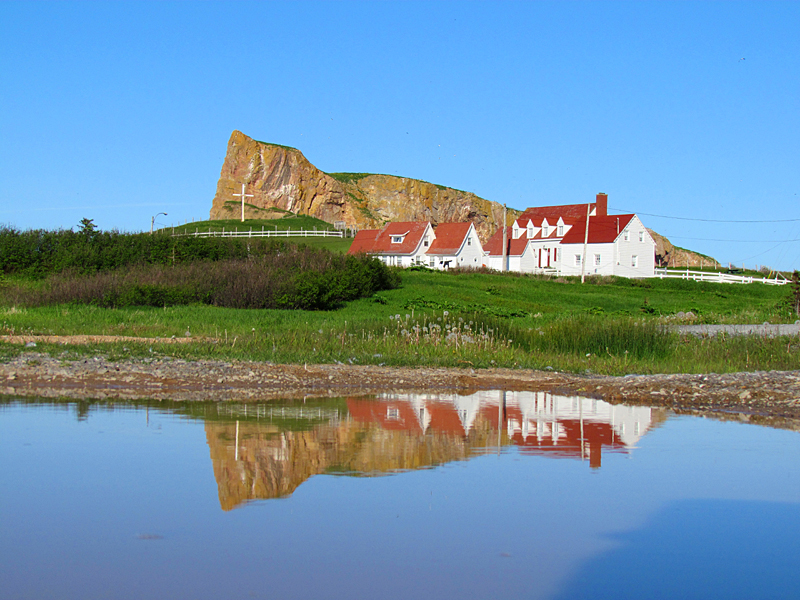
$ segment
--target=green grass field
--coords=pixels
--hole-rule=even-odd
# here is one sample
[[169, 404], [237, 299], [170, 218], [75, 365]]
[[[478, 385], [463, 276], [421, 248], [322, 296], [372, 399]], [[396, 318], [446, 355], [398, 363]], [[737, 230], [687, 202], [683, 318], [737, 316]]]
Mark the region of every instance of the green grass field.
[[[719, 372], [800, 368], [800, 349], [797, 339], [728, 338], [710, 339], [681, 338], [663, 327], [678, 313], [692, 311], [700, 323], [730, 323], [793, 322], [798, 317], [783, 303], [789, 289], [758, 284], [730, 285], [671, 280], [592, 279], [584, 286], [574, 280], [553, 280], [508, 274], [402, 271], [402, 287], [352, 302], [336, 311], [240, 310], [203, 306], [115, 309], [67, 305], [24, 309], [6, 305], [0, 308], [0, 332], [7, 334], [97, 334], [154, 337], [190, 336], [199, 342], [186, 345], [144, 344], [116, 344], [68, 349], [73, 353], [121, 357], [157, 354], [188, 358], [212, 358], [288, 362], [486, 367], [498, 366], [615, 374], [670, 372]], [[7, 357], [21, 351], [6, 344], [1, 353]], [[62, 353], [64, 346], [40, 346], [41, 350]]]
[[[273, 231], [278, 233], [289, 230], [294, 231], [302, 230], [313, 231], [334, 231], [333, 225], [319, 219], [305, 215], [299, 215], [278, 209], [271, 209], [270, 212], [278, 216], [271, 219], [247, 219], [243, 221], [236, 219], [199, 221], [159, 230], [161, 234], [191, 234], [211, 232], [222, 234], [233, 232], [252, 232], [257, 234], [263, 231]], [[317, 248], [322, 248], [339, 253], [346, 253], [352, 243], [352, 237], [335, 238], [331, 237], [299, 237], [283, 238], [277, 237], [291, 243]]]

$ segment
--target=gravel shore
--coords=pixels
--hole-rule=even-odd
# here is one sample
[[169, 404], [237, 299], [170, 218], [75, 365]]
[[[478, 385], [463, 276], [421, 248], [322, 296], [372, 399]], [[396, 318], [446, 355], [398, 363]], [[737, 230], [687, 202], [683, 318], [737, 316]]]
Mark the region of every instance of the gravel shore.
[[596, 398], [610, 402], [665, 407], [678, 412], [703, 414], [800, 430], [800, 371], [720, 374], [632, 375], [617, 377], [523, 370], [495, 369], [399, 368], [349, 365], [285, 365], [249, 362], [188, 361], [166, 358], [128, 360], [114, 362], [101, 358], [67, 361], [31, 350], [0, 366], [0, 395], [57, 399], [215, 401], [255, 401], [279, 398], [360, 395], [390, 392], [442, 392], [469, 393], [482, 389], [549, 391]]

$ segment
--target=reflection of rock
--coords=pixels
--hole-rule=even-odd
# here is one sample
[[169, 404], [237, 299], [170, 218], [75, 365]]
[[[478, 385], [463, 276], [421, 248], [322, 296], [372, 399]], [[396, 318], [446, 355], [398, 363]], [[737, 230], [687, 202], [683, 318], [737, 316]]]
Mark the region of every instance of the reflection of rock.
[[215, 477], [218, 483], [220, 506], [227, 511], [248, 500], [277, 498], [289, 495], [310, 476], [326, 472], [372, 475], [421, 468], [467, 458], [472, 447], [487, 446], [486, 434], [476, 430], [468, 439], [436, 432], [425, 435], [409, 435], [407, 431], [382, 429], [378, 424], [348, 421], [333, 425], [324, 425], [310, 431], [281, 431], [267, 423], [241, 422], [238, 427], [238, 458], [236, 451], [236, 423], [206, 422], [206, 431]]
[[334, 472], [356, 475], [372, 475], [422, 468], [468, 458], [489, 448], [512, 444], [518, 446], [523, 453], [588, 460], [591, 467], [600, 467], [602, 451], [629, 451], [646, 431], [664, 419], [663, 411], [648, 408], [613, 405], [597, 400], [560, 396], [542, 392], [479, 392], [469, 396], [387, 395], [374, 399], [352, 398], [347, 401], [348, 414], [344, 419], [336, 412], [329, 422], [304, 431], [284, 431], [269, 421], [206, 422], [206, 431], [221, 507], [229, 510], [248, 500], [288, 496], [305, 480], [316, 474]]

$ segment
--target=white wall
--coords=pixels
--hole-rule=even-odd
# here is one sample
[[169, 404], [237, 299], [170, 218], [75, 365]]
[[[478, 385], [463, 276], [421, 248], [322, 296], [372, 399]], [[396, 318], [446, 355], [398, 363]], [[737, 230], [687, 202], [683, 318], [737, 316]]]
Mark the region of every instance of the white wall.
[[[614, 274], [625, 277], [635, 278], [650, 277], [654, 276], [655, 260], [655, 243], [638, 217], [634, 217], [622, 231], [615, 244], [617, 254]], [[633, 268], [631, 259], [633, 255], [637, 256], [637, 266]], [[643, 242], [639, 241], [639, 232], [643, 233]], [[629, 240], [625, 240], [625, 232], [629, 233]]]

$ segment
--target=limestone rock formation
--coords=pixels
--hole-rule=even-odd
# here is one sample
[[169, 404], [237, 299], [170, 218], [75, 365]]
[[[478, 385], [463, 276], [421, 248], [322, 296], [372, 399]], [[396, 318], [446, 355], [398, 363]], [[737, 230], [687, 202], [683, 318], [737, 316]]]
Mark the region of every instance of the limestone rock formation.
[[[242, 183], [253, 197], [245, 201], [245, 218], [276, 218], [275, 209], [313, 216], [331, 223], [342, 222], [347, 228], [372, 229], [393, 221], [430, 221], [434, 226], [444, 222], [473, 222], [482, 242], [486, 243], [500, 226], [503, 216], [503, 205], [479, 197], [474, 194], [413, 179], [395, 176], [357, 173], [324, 173], [309, 162], [298, 149], [257, 141], [239, 131], [234, 131], [230, 138], [210, 214], [211, 220], [239, 218], [241, 214], [241, 200], [233, 195], [241, 193]], [[650, 230], [656, 242], [656, 265], [661, 266], [685, 266], [694, 267], [720, 265], [714, 259], [673, 246], [667, 239]], [[507, 223], [511, 224], [522, 212], [508, 209]]]
[[655, 252], [656, 266], [663, 267], [687, 267], [691, 268], [714, 267], [721, 267], [720, 263], [713, 258], [675, 246], [665, 237], [655, 232], [651, 229], [648, 229], [656, 244]]
[[[233, 195], [241, 192], [241, 184], [246, 184], [246, 194], [254, 194], [245, 203], [245, 218], [274, 218], [273, 208], [314, 216], [331, 223], [341, 221], [348, 227], [362, 229], [377, 228], [390, 221], [429, 221], [433, 223], [473, 221], [483, 242], [501, 225], [503, 205], [480, 198], [473, 194], [413, 179], [386, 175], [358, 174], [349, 173], [327, 174], [316, 168], [296, 149], [257, 141], [236, 130], [231, 136], [210, 214], [211, 220], [236, 218], [241, 215], [241, 200]], [[518, 211], [508, 210], [508, 223], [518, 216]]]

